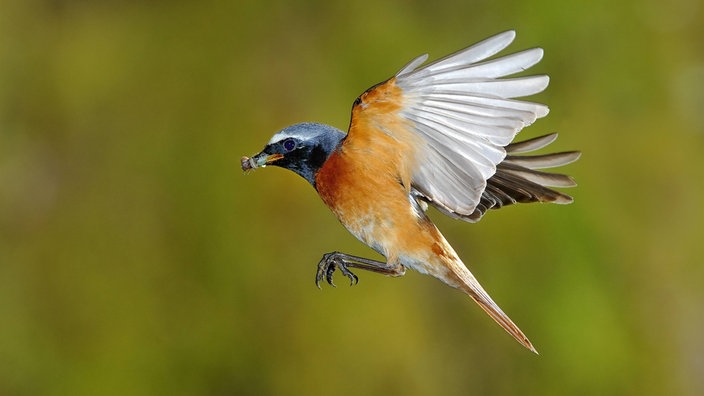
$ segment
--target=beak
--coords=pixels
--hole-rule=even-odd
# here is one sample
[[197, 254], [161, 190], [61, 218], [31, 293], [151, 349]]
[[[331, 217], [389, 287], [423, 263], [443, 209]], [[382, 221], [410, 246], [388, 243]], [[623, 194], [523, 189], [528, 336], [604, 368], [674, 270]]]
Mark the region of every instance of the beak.
[[241, 157], [241, 166], [243, 171], [249, 171], [261, 167], [265, 167], [270, 164], [284, 157], [282, 154], [270, 154], [262, 152], [257, 154], [250, 158], [245, 156]]

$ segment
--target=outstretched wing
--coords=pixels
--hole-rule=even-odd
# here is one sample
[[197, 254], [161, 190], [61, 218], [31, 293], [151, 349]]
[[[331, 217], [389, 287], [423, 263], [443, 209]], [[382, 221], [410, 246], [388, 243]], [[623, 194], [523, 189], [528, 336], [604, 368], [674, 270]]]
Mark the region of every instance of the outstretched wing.
[[[427, 54], [416, 58], [389, 80], [369, 89], [355, 103], [348, 139], [374, 144], [374, 134], [383, 134], [385, 139], [391, 138], [399, 150], [388, 159], [398, 161], [399, 178], [417, 197], [430, 203], [446, 214], [470, 221], [479, 219], [486, 209], [510, 203], [512, 183], [502, 188], [503, 180], [495, 180], [487, 193], [487, 181], [497, 174], [497, 166], [506, 160], [506, 148], [521, 129], [549, 113], [546, 105], [512, 99], [539, 93], [547, 87], [550, 79], [545, 75], [514, 78], [502, 78], [525, 70], [541, 60], [543, 53], [542, 49], [536, 48], [488, 60], [511, 43], [516, 36], [513, 30], [492, 37], [461, 51], [419, 68], [427, 59]], [[507, 160], [502, 174], [513, 175], [517, 172]], [[535, 185], [544, 186], [538, 178], [534, 176]]]

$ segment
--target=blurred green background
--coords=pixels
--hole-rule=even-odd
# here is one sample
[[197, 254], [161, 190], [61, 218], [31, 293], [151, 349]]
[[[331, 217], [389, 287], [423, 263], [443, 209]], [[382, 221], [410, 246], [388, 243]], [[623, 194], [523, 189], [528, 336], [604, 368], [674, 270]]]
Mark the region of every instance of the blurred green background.
[[[468, 395], [626, 395], [704, 395], [704, 239], [702, 199], [704, 192], [704, 5], [699, 1], [381, 1], [117, 1], [5, 0], [0, 3], [0, 395]], [[316, 289], [313, 282], [315, 266], [322, 253], [335, 250], [371, 257], [375, 254], [346, 233], [302, 178], [277, 168], [242, 174], [239, 157], [257, 152], [275, 131], [294, 122], [319, 121], [346, 129], [352, 100], [368, 87], [392, 75], [411, 58], [425, 52], [436, 58], [512, 27], [519, 33], [509, 52], [542, 45], [547, 56], [532, 72], [551, 74], [551, 87], [534, 99], [551, 105], [551, 115], [521, 133], [523, 138], [559, 130], [556, 150], [582, 149], [583, 159], [564, 170], [576, 177], [575, 204], [518, 206], [491, 213], [475, 226], [430, 213], [467, 264], [542, 353], [537, 357], [520, 347], [465, 296], [428, 277], [413, 272], [398, 280], [363, 272], [356, 287], [337, 277], [338, 288]]]

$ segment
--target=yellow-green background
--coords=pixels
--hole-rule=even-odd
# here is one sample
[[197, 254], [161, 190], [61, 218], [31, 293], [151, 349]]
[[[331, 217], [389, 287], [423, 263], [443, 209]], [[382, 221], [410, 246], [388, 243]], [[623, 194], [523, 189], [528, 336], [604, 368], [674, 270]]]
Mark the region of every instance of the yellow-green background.
[[[704, 395], [704, 211], [704, 4], [697, 0], [563, 1], [136, 1], [3, 0], [0, 4], [0, 395], [482, 395]], [[435, 58], [512, 27], [519, 31], [512, 50], [542, 45], [547, 55], [533, 71], [552, 75], [550, 89], [534, 98], [551, 106], [551, 115], [522, 132], [522, 138], [559, 130], [555, 150], [582, 149], [583, 159], [565, 169], [579, 181], [573, 206], [531, 205], [492, 212], [475, 226], [430, 213], [476, 275], [537, 346], [540, 357], [523, 350], [464, 295], [414, 272], [396, 280], [364, 272], [355, 288], [337, 277], [338, 288], [313, 286], [314, 268], [322, 253], [334, 250], [374, 257], [370, 251], [345, 232], [302, 178], [277, 168], [244, 175], [239, 168], [239, 157], [257, 152], [276, 130], [299, 121], [320, 121], [346, 129], [352, 100], [362, 91], [392, 74], [413, 57], [427, 51]]]

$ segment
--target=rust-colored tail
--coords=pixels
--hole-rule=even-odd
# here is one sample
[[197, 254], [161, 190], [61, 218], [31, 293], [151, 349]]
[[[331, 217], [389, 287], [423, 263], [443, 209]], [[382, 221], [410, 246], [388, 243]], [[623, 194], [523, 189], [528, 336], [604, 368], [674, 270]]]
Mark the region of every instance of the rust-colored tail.
[[435, 275], [446, 283], [463, 291], [469, 295], [472, 299], [478, 303], [480, 307], [521, 344], [534, 353], [539, 354], [530, 341], [525, 335], [501, 309], [492, 299], [472, 274], [462, 262], [446, 241], [444, 241], [446, 253], [452, 253], [440, 258], [443, 266], [449, 270], [446, 276], [441, 276]]
[[478, 303], [483, 310], [520, 343], [529, 350], [537, 354], [538, 352], [524, 333], [520, 329], [501, 309], [482, 288], [480, 284], [472, 276], [473, 282], [469, 282], [461, 287], [463, 291], [464, 291]]

